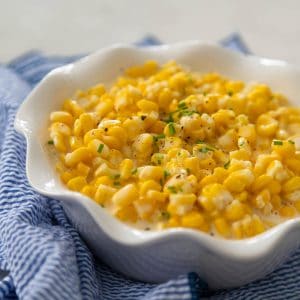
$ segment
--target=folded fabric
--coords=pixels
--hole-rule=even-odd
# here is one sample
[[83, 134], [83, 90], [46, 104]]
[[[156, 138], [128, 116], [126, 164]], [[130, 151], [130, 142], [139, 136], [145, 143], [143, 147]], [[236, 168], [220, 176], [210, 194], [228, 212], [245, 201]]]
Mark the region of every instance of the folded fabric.
[[[0, 253], [0, 269], [8, 271], [8, 275], [0, 281], [0, 299], [157, 299], [196, 299], [207, 297], [214, 299], [300, 299], [300, 250], [295, 254], [287, 263], [275, 272], [264, 279], [241, 288], [224, 291], [211, 292], [195, 273], [185, 274], [163, 284], [152, 284], [139, 282], [128, 279], [112, 270], [101, 261], [96, 261], [76, 231], [69, 222], [59, 202], [42, 196], [33, 191], [27, 181], [25, 170], [25, 158], [26, 144], [24, 139], [13, 128], [13, 122], [16, 111], [19, 105], [32, 88], [36, 84], [52, 69], [75, 60], [81, 56], [65, 57], [46, 57], [37, 52], [31, 52], [0, 68]], [[232, 35], [221, 44], [241, 52], [248, 53], [247, 49], [238, 35]], [[155, 37], [149, 37], [139, 42], [140, 47], [160, 43]]]

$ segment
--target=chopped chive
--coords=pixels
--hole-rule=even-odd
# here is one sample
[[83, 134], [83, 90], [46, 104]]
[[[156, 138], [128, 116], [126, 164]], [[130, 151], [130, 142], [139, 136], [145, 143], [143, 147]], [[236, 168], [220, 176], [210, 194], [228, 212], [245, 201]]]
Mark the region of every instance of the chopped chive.
[[278, 140], [274, 140], [273, 143], [275, 145], [283, 145], [283, 142]]
[[197, 111], [193, 110], [183, 110], [180, 112], [180, 116], [190, 116], [194, 114], [195, 113], [199, 113]]
[[113, 182], [113, 185], [116, 186], [121, 186], [120, 182]]
[[169, 115], [167, 119], [164, 121], [168, 123], [174, 122], [173, 113], [169, 113]]
[[201, 140], [197, 140], [196, 143], [197, 144], [204, 144], [205, 142]]
[[138, 170], [136, 169], [138, 168], [136, 168], [132, 170], [131, 173], [132, 175], [136, 174]]
[[165, 179], [170, 176], [170, 173], [166, 170], [164, 170], [164, 179]]
[[173, 193], [177, 193], [176, 187], [174, 186], [169, 186], [167, 187], [170, 192]]
[[166, 211], [162, 211], [161, 214], [161, 218], [165, 220], [168, 220], [170, 217], [170, 213]]
[[232, 96], [233, 94], [232, 90], [231, 92], [230, 90], [228, 93], [229, 96]]
[[224, 168], [227, 169], [229, 168], [230, 164], [230, 160], [224, 164]]
[[49, 145], [53, 145], [54, 143], [54, 141], [53, 140], [49, 140], [48, 143]]
[[156, 142], [160, 139], [166, 138], [165, 137], [165, 135], [163, 134], [159, 134], [155, 136], [153, 136], [154, 143], [155, 142]]
[[174, 125], [174, 123], [172, 122], [170, 123], [169, 124], [169, 131], [170, 135], [174, 135], [176, 132]]
[[185, 102], [181, 102], [178, 104], [178, 108], [181, 109], [186, 109], [187, 107]]
[[202, 147], [204, 148], [199, 149], [199, 152], [204, 153], [206, 153], [210, 151], [214, 151], [214, 149], [212, 148], [206, 147]]
[[101, 153], [104, 147], [104, 144], [100, 144], [97, 150], [98, 153]]
[[289, 143], [294, 145], [296, 143], [292, 140], [288, 140]]

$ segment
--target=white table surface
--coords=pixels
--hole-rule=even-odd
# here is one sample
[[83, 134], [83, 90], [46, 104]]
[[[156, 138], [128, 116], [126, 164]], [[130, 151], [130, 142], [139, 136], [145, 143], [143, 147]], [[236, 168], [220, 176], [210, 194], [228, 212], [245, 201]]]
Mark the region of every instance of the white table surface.
[[234, 31], [240, 32], [248, 45], [253, 52], [261, 56], [282, 59], [300, 66], [300, 1], [294, 0], [253, 0], [249, 1], [237, 0], [211, 1], [189, 0], [93, 0], [28, 0], [24, 1], [14, 0], [0, 0], [0, 62], [6, 62], [24, 52], [33, 49], [39, 49], [49, 54], [68, 54], [87, 53], [116, 42], [134, 42], [148, 33], [154, 34], [164, 42], [173, 42], [191, 39], [199, 39], [216, 42]]

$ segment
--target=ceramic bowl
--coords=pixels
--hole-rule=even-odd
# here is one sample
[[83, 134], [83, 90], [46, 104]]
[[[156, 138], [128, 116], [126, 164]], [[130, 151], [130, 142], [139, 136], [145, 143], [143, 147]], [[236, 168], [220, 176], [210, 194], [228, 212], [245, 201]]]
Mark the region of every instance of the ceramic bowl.
[[90, 199], [76, 192], [69, 191], [61, 182], [55, 168], [46, 144], [48, 139], [49, 114], [60, 107], [64, 99], [70, 96], [78, 89], [84, 89], [101, 82], [108, 84], [128, 66], [139, 64], [151, 58], [162, 63], [172, 59], [191, 68], [203, 72], [216, 71], [231, 78], [246, 81], [260, 81], [269, 85], [276, 91], [283, 92], [296, 106], [300, 93], [300, 72], [285, 62], [243, 55], [225, 49], [218, 46], [200, 42], [194, 41], [175, 44], [141, 48], [124, 45], [117, 45], [101, 50], [78, 61], [54, 70], [47, 75], [31, 93], [20, 107], [15, 120], [15, 128], [27, 138], [27, 153], [26, 170], [29, 181], [33, 188], [43, 195], [60, 200], [67, 215], [95, 255], [99, 257], [116, 270], [132, 278], [148, 282], [162, 282], [181, 274], [191, 271], [197, 272], [211, 287], [216, 289], [240, 286], [265, 276], [281, 264], [300, 245], [300, 218], [287, 221], [257, 236], [243, 240], [226, 240], [188, 229], [172, 229], [156, 232], [141, 231], [132, 228], [119, 221]]

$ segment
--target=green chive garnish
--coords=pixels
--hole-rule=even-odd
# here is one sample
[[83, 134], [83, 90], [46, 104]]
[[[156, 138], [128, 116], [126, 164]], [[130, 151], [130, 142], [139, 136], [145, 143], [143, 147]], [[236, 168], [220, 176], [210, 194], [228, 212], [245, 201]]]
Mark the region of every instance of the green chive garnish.
[[163, 134], [159, 134], [155, 136], [153, 136], [154, 143], [155, 142], [156, 142], [160, 139], [166, 138], [165, 137], [165, 135]]
[[283, 142], [278, 140], [274, 140], [273, 143], [275, 145], [283, 145]]
[[164, 170], [164, 179], [165, 179], [170, 176], [170, 173], [166, 170]]
[[138, 168], [136, 168], [132, 170], [131, 173], [132, 175], [136, 174], [138, 170], [136, 169]]
[[169, 131], [170, 135], [174, 135], [176, 132], [174, 125], [175, 124], [171, 122], [170, 124], [169, 122]]
[[161, 214], [161, 218], [165, 220], [168, 220], [170, 217], [170, 213], [166, 211], [162, 211]]
[[53, 140], [49, 140], [48, 143], [49, 145], [53, 145], [54, 143], [54, 141]]
[[172, 193], [177, 193], [176, 187], [172, 186], [168, 186], [168, 190]]
[[288, 140], [289, 143], [294, 145], [296, 143], [292, 140]]
[[229, 168], [230, 164], [230, 160], [224, 164], [224, 168], [227, 169]]
[[98, 153], [101, 153], [104, 147], [104, 144], [100, 144], [97, 150]]

